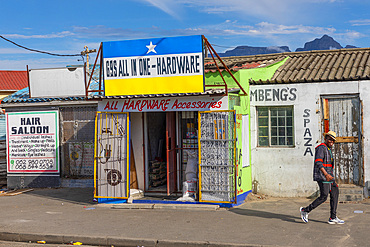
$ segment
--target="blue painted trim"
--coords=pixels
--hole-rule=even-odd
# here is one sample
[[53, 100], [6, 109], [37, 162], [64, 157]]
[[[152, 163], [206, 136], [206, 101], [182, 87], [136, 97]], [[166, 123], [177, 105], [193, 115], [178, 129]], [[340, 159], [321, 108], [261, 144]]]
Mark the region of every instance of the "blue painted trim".
[[162, 204], [202, 204], [215, 205], [215, 203], [211, 203], [197, 202], [179, 201], [171, 201], [155, 200], [144, 200], [136, 199], [138, 200], [133, 200], [133, 203], [145, 203]]
[[112, 204], [123, 203], [127, 203], [127, 199], [122, 199], [106, 198], [97, 198], [98, 203]]
[[245, 200], [249, 194], [250, 192], [251, 194], [252, 190], [251, 190], [244, 192], [244, 193], [237, 196], [237, 203], [233, 205], [236, 206], [243, 204], [245, 201]]
[[[135, 203], [162, 204], [201, 204], [214, 205], [218, 205], [223, 208], [231, 208], [237, 206], [238, 206], [244, 203], [246, 198], [251, 191], [252, 190], [250, 190], [246, 192], [237, 196], [237, 203], [218, 203], [198, 202], [194, 202], [174, 201], [152, 200], [143, 200], [137, 199], [132, 201], [134, 202], [131, 203]], [[127, 199], [118, 199], [102, 198], [98, 198], [98, 203], [114, 204], [121, 203], [127, 203]]]

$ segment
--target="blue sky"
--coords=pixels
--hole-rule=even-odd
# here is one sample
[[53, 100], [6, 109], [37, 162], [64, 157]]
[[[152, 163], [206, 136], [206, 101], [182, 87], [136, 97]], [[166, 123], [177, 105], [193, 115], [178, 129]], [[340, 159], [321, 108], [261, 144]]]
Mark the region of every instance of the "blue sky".
[[[219, 53], [229, 50], [239, 45], [260, 46], [278, 46], [287, 45], [293, 52], [296, 48], [303, 47], [304, 43], [320, 37], [325, 34], [331, 36], [343, 46], [350, 44], [359, 47], [369, 47], [370, 27], [370, 1], [360, 0], [260, 0], [256, 1], [248, 0], [109, 0], [102, 1], [67, 0], [0, 0], [1, 11], [0, 20], [0, 35], [28, 48], [60, 54], [79, 54], [86, 44], [90, 49], [98, 48], [100, 42], [133, 39], [166, 37], [204, 34]], [[59, 57], [31, 52], [0, 39], [0, 70], [25, 70], [27, 65], [32, 69], [62, 67], [73, 64], [82, 64], [79, 57]]]

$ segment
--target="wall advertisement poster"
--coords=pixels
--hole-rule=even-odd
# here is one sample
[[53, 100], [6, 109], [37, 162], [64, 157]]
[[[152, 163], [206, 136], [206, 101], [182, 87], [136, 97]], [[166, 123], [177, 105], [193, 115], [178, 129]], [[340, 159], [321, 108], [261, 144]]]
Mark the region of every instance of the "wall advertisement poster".
[[36, 173], [59, 173], [59, 124], [58, 111], [39, 111], [35, 112], [22, 112], [6, 113], [7, 139], [7, 173], [27, 173], [31, 174]]

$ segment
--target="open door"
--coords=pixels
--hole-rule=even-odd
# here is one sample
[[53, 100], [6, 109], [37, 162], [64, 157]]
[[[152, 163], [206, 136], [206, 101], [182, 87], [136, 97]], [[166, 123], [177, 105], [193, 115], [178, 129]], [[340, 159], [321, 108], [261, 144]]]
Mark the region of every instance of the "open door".
[[127, 199], [129, 196], [129, 129], [129, 117], [128, 113], [119, 113], [97, 112], [95, 127], [95, 153], [94, 176], [94, 197], [99, 198], [116, 198]]
[[236, 203], [236, 142], [235, 119], [235, 111], [231, 110], [227, 111], [215, 111], [199, 112], [198, 122], [199, 121], [198, 135], [199, 143], [199, 201], [205, 202], [232, 203]]
[[176, 167], [177, 164], [176, 159], [176, 116], [175, 112], [167, 112], [166, 115], [166, 145], [167, 167], [167, 194], [169, 195], [175, 192], [176, 190], [176, 174], [177, 176]]

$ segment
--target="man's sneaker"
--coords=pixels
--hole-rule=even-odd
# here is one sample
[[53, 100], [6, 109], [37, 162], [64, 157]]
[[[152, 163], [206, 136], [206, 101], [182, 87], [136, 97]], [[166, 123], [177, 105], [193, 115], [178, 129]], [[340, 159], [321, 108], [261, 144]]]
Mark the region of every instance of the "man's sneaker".
[[301, 207], [300, 208], [301, 220], [302, 218], [303, 222], [307, 223], [308, 221], [308, 217], [309, 213], [304, 211], [304, 209], [305, 208]]
[[341, 220], [337, 217], [334, 219], [329, 218], [329, 219], [328, 223], [331, 224], [343, 224], [346, 222], [342, 220]]

